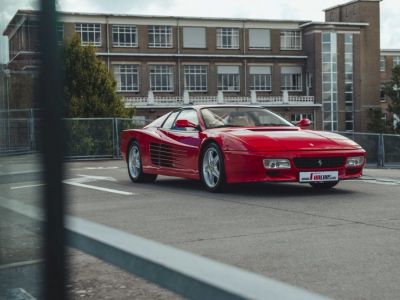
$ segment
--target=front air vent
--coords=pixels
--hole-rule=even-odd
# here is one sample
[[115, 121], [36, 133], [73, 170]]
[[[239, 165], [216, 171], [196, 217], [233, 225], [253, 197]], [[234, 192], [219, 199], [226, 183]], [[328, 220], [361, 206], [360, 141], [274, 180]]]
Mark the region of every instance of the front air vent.
[[344, 165], [345, 159], [344, 157], [328, 157], [312, 158], [307, 158], [303, 157], [299, 158], [294, 158], [293, 161], [297, 169], [318, 169], [331, 168], [335, 168], [340, 167]]
[[156, 143], [150, 143], [150, 152], [151, 160], [154, 165], [166, 167], [172, 167], [173, 165], [173, 161], [171, 148], [169, 145]]

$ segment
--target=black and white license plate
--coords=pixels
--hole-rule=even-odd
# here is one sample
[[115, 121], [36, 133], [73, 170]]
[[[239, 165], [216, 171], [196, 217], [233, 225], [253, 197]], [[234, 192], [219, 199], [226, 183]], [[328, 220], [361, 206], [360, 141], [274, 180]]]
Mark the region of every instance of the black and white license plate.
[[339, 180], [338, 175], [338, 171], [317, 171], [313, 172], [300, 172], [299, 175], [299, 182], [305, 183], [310, 182], [320, 182], [333, 181], [337, 181]]

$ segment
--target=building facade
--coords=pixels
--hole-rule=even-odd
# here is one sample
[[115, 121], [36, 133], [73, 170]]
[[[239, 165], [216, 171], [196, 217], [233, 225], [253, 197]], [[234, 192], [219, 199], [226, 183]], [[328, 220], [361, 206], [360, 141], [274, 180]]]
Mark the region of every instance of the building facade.
[[[300, 20], [270, 20], [174, 17], [97, 14], [61, 12], [57, 30], [60, 43], [71, 38], [75, 34], [79, 35], [83, 45], [93, 45], [99, 58], [103, 60], [117, 82], [117, 91], [123, 98], [127, 106], [137, 107], [137, 115], [152, 119], [175, 107], [185, 104], [215, 103], [256, 104], [267, 107], [294, 123], [305, 117], [312, 119], [315, 129], [349, 131], [366, 131], [368, 109], [380, 107], [379, 93], [380, 87], [379, 0], [357, 0], [325, 10], [325, 23]], [[32, 70], [38, 63], [37, 12], [19, 10], [3, 33], [9, 37], [10, 60], [8, 69]]]

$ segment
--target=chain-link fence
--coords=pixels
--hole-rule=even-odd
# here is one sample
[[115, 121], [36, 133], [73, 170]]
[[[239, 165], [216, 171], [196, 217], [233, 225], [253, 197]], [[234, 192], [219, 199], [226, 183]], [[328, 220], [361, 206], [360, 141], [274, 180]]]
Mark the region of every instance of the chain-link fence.
[[[137, 120], [126, 118], [70, 118], [65, 120], [67, 132], [66, 137], [66, 155], [68, 159], [117, 159], [121, 158], [119, 146], [120, 142], [119, 138], [122, 130], [133, 128], [140, 128], [149, 122], [142, 120]], [[4, 155], [10, 153], [26, 153], [38, 151], [38, 138], [37, 134], [39, 126], [39, 112], [35, 110], [13, 110], [8, 112], [0, 111], [0, 155]], [[367, 164], [372, 165], [390, 167], [400, 167], [400, 135], [365, 133], [339, 132], [341, 134], [353, 140], [362, 146], [367, 152]]]

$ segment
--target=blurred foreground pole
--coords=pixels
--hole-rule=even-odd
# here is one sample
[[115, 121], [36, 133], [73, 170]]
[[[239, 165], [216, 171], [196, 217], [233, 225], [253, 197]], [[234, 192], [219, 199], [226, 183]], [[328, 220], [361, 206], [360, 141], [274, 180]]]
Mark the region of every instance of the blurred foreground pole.
[[65, 287], [66, 283], [65, 248], [64, 215], [64, 199], [62, 182], [63, 176], [63, 170], [62, 165], [64, 153], [64, 131], [62, 118], [63, 114], [63, 107], [61, 77], [60, 51], [56, 37], [57, 20], [55, 8], [55, 0], [40, 0], [40, 29], [41, 72], [39, 88], [39, 101], [43, 112], [42, 119], [42, 146], [45, 190], [44, 188], [43, 205], [45, 216], [45, 226], [43, 234], [44, 240], [44, 255], [45, 261], [43, 294], [45, 299], [52, 300], [61, 300], [66, 299]]

